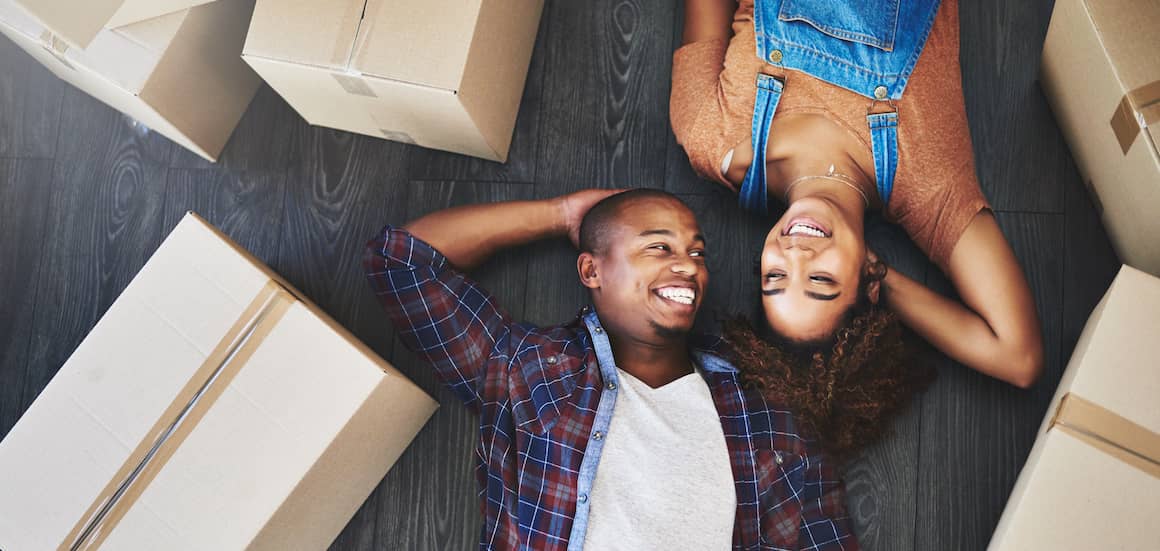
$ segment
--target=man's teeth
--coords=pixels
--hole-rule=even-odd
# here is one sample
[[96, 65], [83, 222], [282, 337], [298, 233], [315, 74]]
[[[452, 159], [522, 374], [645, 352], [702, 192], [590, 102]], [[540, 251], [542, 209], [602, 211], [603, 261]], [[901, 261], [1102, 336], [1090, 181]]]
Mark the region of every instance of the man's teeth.
[[825, 233], [819, 229], [802, 223], [799, 223], [792, 226], [788, 231], [788, 235], [806, 235], [816, 237], [825, 237]]
[[687, 305], [692, 305], [695, 297], [695, 293], [692, 289], [677, 287], [667, 287], [658, 290], [658, 294], [664, 298], [672, 301]]

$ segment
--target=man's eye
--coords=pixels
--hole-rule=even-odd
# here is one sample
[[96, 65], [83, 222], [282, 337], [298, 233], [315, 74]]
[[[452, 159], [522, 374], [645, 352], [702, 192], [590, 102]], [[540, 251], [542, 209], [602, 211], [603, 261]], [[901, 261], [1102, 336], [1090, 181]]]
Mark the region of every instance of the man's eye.
[[666, 251], [670, 250], [669, 246], [665, 244], [655, 244], [648, 247], [651, 249], [653, 249]]
[[825, 283], [829, 284], [830, 283], [834, 283], [834, 280], [828, 277], [824, 276], [817, 275], [815, 276], [810, 276], [810, 280], [816, 282]]
[[776, 280], [781, 278], [785, 275], [784, 274], [773, 272], [771, 272], [766, 274], [765, 279], [768, 280]]
[[695, 250], [690, 252], [690, 256], [692, 256], [700, 258], [705, 258], [707, 255], [705, 251], [701, 250]]

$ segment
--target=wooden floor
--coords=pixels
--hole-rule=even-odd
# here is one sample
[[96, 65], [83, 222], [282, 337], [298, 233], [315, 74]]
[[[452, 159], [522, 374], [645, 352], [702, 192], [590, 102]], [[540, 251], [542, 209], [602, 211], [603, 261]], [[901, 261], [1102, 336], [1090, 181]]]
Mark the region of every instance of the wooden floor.
[[[478, 542], [479, 518], [472, 468], [475, 420], [398, 344], [359, 270], [362, 245], [378, 228], [453, 204], [551, 196], [586, 187], [662, 186], [681, 195], [696, 209], [713, 249], [710, 299], [720, 312], [751, 312], [756, 302], [749, 264], [767, 224], [740, 214], [731, 197], [696, 179], [668, 127], [671, 55], [680, 39], [681, 6], [668, 0], [547, 1], [508, 164], [502, 165], [309, 126], [268, 87], [259, 92], [218, 165], [206, 163], [57, 80], [10, 43], [0, 37], [0, 437], [8, 431], [187, 209], [199, 212], [276, 269], [386, 358], [395, 363], [444, 404], [336, 542], [333, 549], [471, 549]], [[849, 506], [865, 548], [873, 550], [976, 550], [985, 548], [1086, 317], [1119, 267], [1036, 79], [1040, 48], [1050, 16], [1051, 1], [970, 0], [961, 2], [962, 54], [965, 94], [982, 186], [1029, 277], [1042, 319], [1047, 353], [1047, 376], [1030, 391], [1017, 390], [938, 358], [939, 380], [899, 422], [893, 437], [874, 449], [848, 472]], [[540, 323], [562, 322], [585, 302], [567, 243], [544, 243], [488, 264], [478, 275], [515, 315]], [[874, 221], [870, 241], [895, 267], [943, 291], [950, 286], [897, 228]]]

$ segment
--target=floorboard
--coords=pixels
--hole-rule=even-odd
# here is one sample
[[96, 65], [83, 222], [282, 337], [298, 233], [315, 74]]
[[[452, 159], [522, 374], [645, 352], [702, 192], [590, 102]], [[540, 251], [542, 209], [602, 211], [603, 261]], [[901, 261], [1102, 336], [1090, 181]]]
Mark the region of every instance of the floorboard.
[[51, 158], [55, 154], [63, 93], [67, 85], [58, 79], [6, 37], [0, 35], [0, 114], [0, 158]]

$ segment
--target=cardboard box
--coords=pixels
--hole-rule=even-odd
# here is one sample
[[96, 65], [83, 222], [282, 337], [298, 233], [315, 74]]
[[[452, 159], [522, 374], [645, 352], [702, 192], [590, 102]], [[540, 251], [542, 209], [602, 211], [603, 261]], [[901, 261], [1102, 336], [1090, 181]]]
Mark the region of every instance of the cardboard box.
[[78, 549], [131, 549], [177, 551], [326, 549], [437, 407], [435, 402], [276, 275], [192, 213], [182, 220], [0, 444], [0, 548], [11, 551], [69, 549], [87, 533]]
[[292, 3], [258, 0], [242, 56], [308, 123], [502, 162], [506, 161], [544, 0], [325, 0]]
[[1018, 479], [990, 544], [989, 550], [1102, 549], [1154, 551], [1160, 548], [1160, 532], [1155, 529], [1156, 518], [1160, 518], [1160, 373], [1156, 349], [1160, 330], [1160, 279], [1125, 265], [1089, 318], [1046, 415], [1033, 448]]
[[103, 28], [115, 28], [143, 21], [206, 3], [211, 0], [13, 0], [46, 28], [73, 47], [86, 48]]
[[1057, 0], [1042, 54], [1041, 82], [1085, 182], [1089, 187], [1121, 261], [1160, 276], [1160, 153], [1156, 147], [1160, 139], [1160, 2], [1153, 0]]
[[101, 30], [86, 49], [72, 48], [9, 0], [0, 0], [0, 31], [62, 79], [205, 158], [214, 161], [221, 152], [260, 84], [260, 79], [239, 58], [254, 0], [222, 0], [120, 28]]

